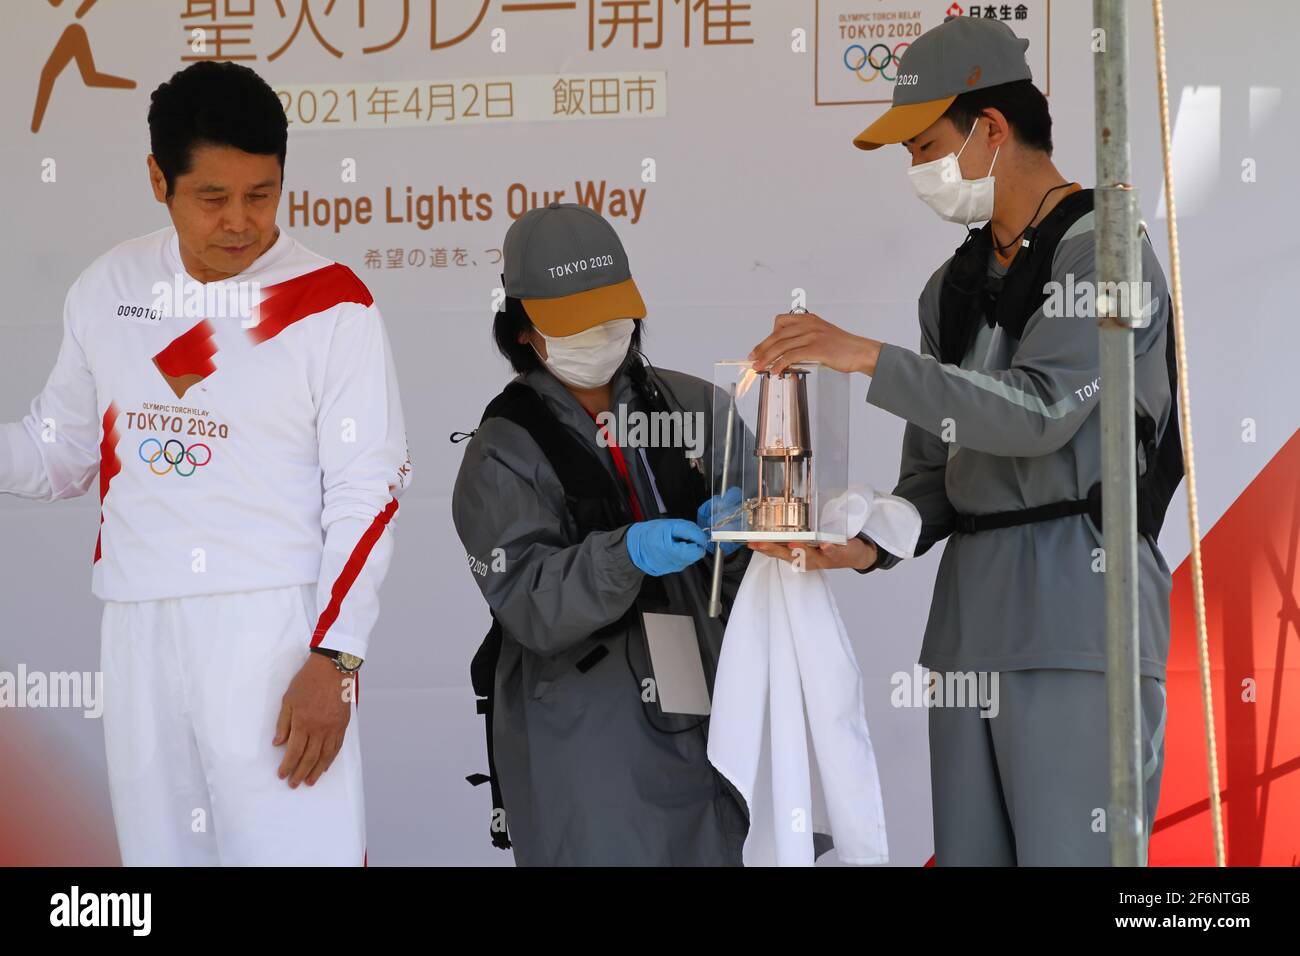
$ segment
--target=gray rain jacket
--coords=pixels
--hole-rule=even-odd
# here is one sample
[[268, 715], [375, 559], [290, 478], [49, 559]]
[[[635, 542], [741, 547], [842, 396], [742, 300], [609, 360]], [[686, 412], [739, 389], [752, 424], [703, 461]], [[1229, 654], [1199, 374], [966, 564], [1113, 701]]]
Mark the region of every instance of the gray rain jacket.
[[[656, 703], [643, 701], [643, 680], [651, 674], [639, 615], [594, 639], [593, 633], [620, 620], [637, 599], [645, 575], [631, 561], [625, 542], [627, 527], [579, 538], [559, 479], [538, 444], [515, 422], [495, 417], [483, 422], [466, 449], [453, 494], [453, 521], [477, 572], [473, 578], [505, 632], [495, 682], [494, 751], [507, 822], [518, 865], [739, 865], [747, 824], [743, 802], [707, 760], [707, 720], [662, 714]], [[710, 692], [725, 625], [707, 616], [709, 556], [694, 568], [662, 578], [674, 612], [694, 618]], [[559, 422], [593, 452], [622, 488], [609, 449], [599, 446], [593, 420], [568, 390], [545, 369], [534, 369], [518, 379], [536, 391]], [[711, 384], [676, 371], [649, 372], [671, 410], [700, 414], [700, 466], [707, 475], [711, 454]], [[658, 517], [660, 496], [643, 456], [632, 448], [623, 451], [646, 520]], [[645, 410], [628, 373], [631, 355], [613, 379], [612, 409]], [[751, 553], [743, 547], [726, 561], [723, 608], [729, 608]], [[609, 651], [583, 671], [578, 666], [599, 644]]]
[[[917, 554], [952, 533], [954, 513], [993, 513], [1083, 498], [1100, 476], [1099, 350], [1097, 321], [1089, 315], [1048, 316], [1041, 307], [1030, 317], [1019, 341], [984, 324], [959, 367], [938, 361], [940, 291], [950, 259], [933, 274], [920, 296], [921, 352], [884, 345], [866, 401], [907, 420], [896, 493], [914, 503], [923, 517], [923, 530]], [[1104, 575], [1100, 570], [1101, 534], [1086, 515], [967, 534], [953, 534], [946, 546], [936, 578], [920, 663], [934, 670], [993, 671], [1039, 668], [1068, 668], [1102, 671], [1106, 669]], [[1164, 275], [1150, 242], [1142, 242], [1142, 275], [1154, 302], [1150, 325], [1134, 332], [1136, 400], [1163, 436], [1172, 407], [1164, 342], [1171, 308]], [[1169, 640], [1170, 572], [1155, 540], [1143, 537], [1138, 544], [1140, 665], [1141, 674], [1164, 680]], [[1069, 293], [1095, 282], [1093, 212], [1088, 212], [1066, 231], [1054, 254], [1050, 278]], [[1005, 274], [1006, 268], [990, 253], [989, 274]], [[899, 560], [882, 552], [879, 567], [890, 568]]]

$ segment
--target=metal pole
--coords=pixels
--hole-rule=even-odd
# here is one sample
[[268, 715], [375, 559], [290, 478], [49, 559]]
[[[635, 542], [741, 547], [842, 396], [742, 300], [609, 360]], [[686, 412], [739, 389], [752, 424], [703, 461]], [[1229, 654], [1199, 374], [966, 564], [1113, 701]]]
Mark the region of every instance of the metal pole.
[[1096, 146], [1096, 294], [1100, 360], [1101, 455], [1107, 649], [1108, 732], [1110, 747], [1110, 805], [1106, 821], [1111, 840], [1111, 861], [1114, 866], [1146, 866], [1146, 857], [1140, 724], [1136, 499], [1134, 350], [1131, 320], [1142, 307], [1138, 296], [1116, 296], [1115, 289], [1135, 290], [1142, 277], [1137, 194], [1130, 184], [1128, 120], [1128, 53], [1125, 0], [1094, 0], [1093, 9], [1097, 40], [1105, 45], [1094, 54]]
[[[736, 386], [733, 382], [729, 388], [729, 401], [724, 442], [724, 450], [719, 499], [725, 494], [731, 465], [733, 438], [735, 427], [736, 405]], [[722, 542], [717, 542], [715, 551], [708, 608], [708, 617], [719, 618], [722, 611], [722, 586], [725, 557], [723, 553]], [[710, 533], [714, 530], [713, 526], [716, 516], [711, 514], [710, 523]]]

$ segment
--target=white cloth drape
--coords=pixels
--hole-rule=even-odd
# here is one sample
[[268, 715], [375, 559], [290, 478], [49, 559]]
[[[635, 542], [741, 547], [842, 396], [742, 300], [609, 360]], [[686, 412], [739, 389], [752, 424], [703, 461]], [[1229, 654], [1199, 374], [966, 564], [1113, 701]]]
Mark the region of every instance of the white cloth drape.
[[[709, 760], [736, 788], [749, 806], [750, 826], [743, 853], [745, 865], [811, 865], [815, 862], [813, 832], [831, 834], [841, 862], [857, 864], [887, 863], [888, 853], [880, 784], [865, 715], [861, 674], [824, 571], [798, 571], [788, 562], [755, 553], [731, 609], [715, 680], [708, 747]], [[858, 486], [831, 502], [823, 513], [844, 510], [850, 537], [863, 530], [891, 553], [911, 557], [922, 527], [918, 511], [906, 500]]]

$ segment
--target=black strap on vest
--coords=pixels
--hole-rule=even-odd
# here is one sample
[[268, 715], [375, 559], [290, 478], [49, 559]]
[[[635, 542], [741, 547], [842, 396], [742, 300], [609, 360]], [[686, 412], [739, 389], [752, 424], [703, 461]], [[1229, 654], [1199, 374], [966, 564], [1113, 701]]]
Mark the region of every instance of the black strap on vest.
[[[593, 457], [549, 411], [544, 401], [531, 387], [517, 381], [511, 383], [488, 404], [479, 424], [493, 418], [504, 418], [521, 427], [537, 443], [563, 486], [568, 510], [583, 535], [595, 530], [607, 530], [632, 520], [622, 497], [605, 469], [589, 467]], [[473, 774], [466, 777], [473, 787], [486, 782], [490, 785], [493, 813], [490, 834], [491, 844], [500, 849], [510, 849], [511, 844], [495, 757], [493, 722], [495, 703], [495, 676], [503, 639], [503, 628], [493, 613], [491, 627], [471, 661], [471, 681], [476, 698], [476, 712], [484, 717], [488, 766], [488, 775]]]
[[[988, 276], [988, 262], [993, 243], [991, 221], [978, 230], [970, 230], [946, 270], [940, 297], [940, 326], [939, 359], [946, 364], [960, 365], [975, 340], [981, 322], [1002, 327], [1014, 340], [1021, 338], [1028, 320], [1046, 302], [1056, 247], [1071, 226], [1094, 208], [1094, 191], [1083, 188], [1063, 198], [1036, 227], [1026, 228], [1017, 254], [1004, 277]], [[1144, 453], [1145, 472], [1137, 478], [1138, 533], [1157, 537], [1170, 501], [1184, 473], [1178, 420], [1176, 350], [1173, 321], [1168, 322], [1166, 334], [1166, 358], [1172, 405], [1163, 440], [1156, 442], [1157, 423], [1139, 410], [1136, 414], [1136, 435]], [[953, 531], [968, 534], [1086, 514], [1101, 532], [1101, 483], [1095, 483], [1085, 498], [990, 514], [957, 514]]]
[[[578, 541], [593, 533], [618, 529], [634, 521], [622, 487], [593, 452], [554, 417], [544, 399], [528, 385], [515, 380], [487, 405], [480, 424], [491, 418], [504, 418], [523, 428], [540, 448], [564, 489], [566, 507], [576, 527]], [[504, 634], [499, 620], [493, 615], [492, 626], [471, 661], [471, 681], [477, 698], [476, 711], [484, 716], [488, 757], [488, 774], [470, 774], [466, 779], [474, 786], [490, 782], [494, 813], [490, 834], [493, 845], [504, 850], [511, 847], [507, 827], [498, 828], [497, 811], [505, 818], [493, 743], [493, 714], [495, 702], [495, 676]], [[678, 448], [653, 447], [645, 450], [667, 513], [649, 517], [675, 517], [694, 520], [697, 506], [710, 494], [703, 473], [691, 467]], [[660, 578], [645, 576], [637, 600], [623, 617], [590, 635], [596, 639], [625, 627], [643, 605], [658, 605], [666, 601], [666, 591]], [[647, 411], [669, 411], [666, 401], [640, 361], [635, 359], [628, 370], [637, 394]], [[586, 673], [609, 653], [600, 645], [576, 664], [581, 673]], [[453, 444], [475, 434], [458, 432], [451, 435]]]
[[1101, 524], [1100, 484], [1093, 486], [1098, 493], [1084, 499], [1063, 501], [1024, 509], [986, 514], [957, 514], [954, 523], [954, 533], [967, 534], [1062, 518], [1082, 514], [1088, 514], [1100, 530]]
[[510, 849], [511, 845], [497, 770], [493, 745], [493, 707], [496, 664], [501, 650], [502, 630], [498, 621], [493, 617], [492, 624], [485, 638], [475, 653], [471, 663], [471, 681], [476, 698], [476, 712], [484, 717], [487, 746], [488, 775], [479, 773], [468, 775], [466, 779], [474, 787], [486, 782], [490, 784], [493, 814], [489, 829], [492, 844], [499, 849]]
[[1053, 207], [1036, 227], [1027, 228], [1020, 241], [1020, 248], [1006, 274], [1000, 277], [988, 276], [988, 265], [993, 246], [991, 222], [976, 230], [968, 230], [965, 240], [955, 252], [946, 272], [940, 298], [940, 362], [959, 365], [974, 341], [981, 322], [1001, 326], [1015, 339], [1021, 338], [1028, 320], [1048, 297], [1044, 287], [1050, 281], [1053, 257], [1061, 238], [1078, 219], [1094, 209], [1094, 195], [1092, 189], [1081, 189], [1065, 197]]

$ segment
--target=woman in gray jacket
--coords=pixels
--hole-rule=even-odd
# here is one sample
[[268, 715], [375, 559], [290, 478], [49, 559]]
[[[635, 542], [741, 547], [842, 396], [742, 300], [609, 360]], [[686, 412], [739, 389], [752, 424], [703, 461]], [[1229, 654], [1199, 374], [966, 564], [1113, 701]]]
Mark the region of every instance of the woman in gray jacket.
[[[700, 676], [711, 692], [726, 616], [750, 551], [725, 544], [724, 619], [708, 617], [708, 541], [711, 384], [681, 373], [647, 368], [638, 349], [645, 309], [616, 232], [597, 212], [574, 204], [554, 204], [525, 215], [510, 228], [503, 250], [506, 308], [494, 318], [494, 339], [519, 374], [490, 405], [466, 450], [453, 495], [453, 519], [494, 624], [475, 662], [488, 697], [493, 775], [500, 798], [493, 817], [494, 843], [512, 847], [519, 865], [739, 865], [747, 824], [743, 802], [707, 761], [707, 715], [666, 713], [659, 703], [666, 683]], [[655, 674], [648, 650], [674, 644], [691, 664]]]

